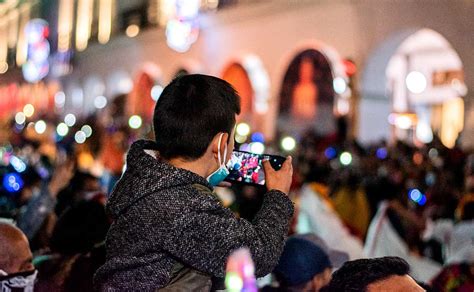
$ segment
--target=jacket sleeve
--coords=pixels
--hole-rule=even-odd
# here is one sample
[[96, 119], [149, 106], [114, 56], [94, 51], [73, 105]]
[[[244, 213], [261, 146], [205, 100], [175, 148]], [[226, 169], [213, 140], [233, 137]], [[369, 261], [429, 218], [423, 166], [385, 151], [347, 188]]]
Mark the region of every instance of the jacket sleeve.
[[173, 231], [177, 232], [176, 236], [166, 237], [164, 247], [175, 259], [202, 271], [217, 277], [224, 277], [227, 259], [232, 251], [241, 247], [249, 247], [255, 266], [256, 276], [261, 277], [271, 272], [276, 265], [283, 249], [289, 227], [289, 222], [293, 214], [293, 205], [290, 199], [280, 191], [272, 190], [265, 195], [263, 203], [253, 222], [237, 218], [230, 210], [223, 207], [219, 209], [210, 211], [193, 211], [183, 212], [173, 224]]

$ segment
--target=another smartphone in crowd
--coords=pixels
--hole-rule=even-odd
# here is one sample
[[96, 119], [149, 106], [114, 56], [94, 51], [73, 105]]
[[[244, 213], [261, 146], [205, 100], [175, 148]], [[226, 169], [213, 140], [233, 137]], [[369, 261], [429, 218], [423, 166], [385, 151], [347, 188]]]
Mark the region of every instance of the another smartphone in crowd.
[[234, 182], [255, 185], [265, 185], [265, 178], [262, 161], [268, 159], [271, 165], [275, 170], [279, 170], [286, 158], [280, 156], [264, 154], [257, 154], [243, 151], [233, 150], [232, 156], [227, 165], [230, 173], [225, 180], [229, 182], [236, 183]]

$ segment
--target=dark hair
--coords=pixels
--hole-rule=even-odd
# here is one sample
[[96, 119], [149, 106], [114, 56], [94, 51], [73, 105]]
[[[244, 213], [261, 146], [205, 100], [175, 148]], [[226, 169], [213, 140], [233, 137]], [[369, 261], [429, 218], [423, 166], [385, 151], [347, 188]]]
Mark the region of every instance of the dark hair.
[[103, 205], [94, 201], [83, 201], [64, 212], [58, 220], [51, 237], [50, 244], [52, 251], [67, 255], [91, 251], [94, 246], [104, 241], [109, 227], [109, 221]]
[[347, 262], [338, 270], [333, 274], [330, 282], [322, 291], [327, 292], [338, 291], [342, 291], [365, 292], [368, 286], [373, 283], [390, 277], [396, 275], [402, 276], [408, 274], [409, 270], [409, 266], [407, 262], [401, 258], [397, 257], [380, 257], [382, 258], [365, 259], [361, 259]]
[[157, 148], [161, 156], [167, 159], [181, 157], [192, 161], [202, 156], [216, 134], [222, 132], [231, 133], [236, 121], [235, 114], [240, 114], [240, 98], [232, 86], [224, 80], [210, 76], [194, 74], [179, 77], [175, 79], [165, 88], [156, 105], [154, 113], [153, 123]]

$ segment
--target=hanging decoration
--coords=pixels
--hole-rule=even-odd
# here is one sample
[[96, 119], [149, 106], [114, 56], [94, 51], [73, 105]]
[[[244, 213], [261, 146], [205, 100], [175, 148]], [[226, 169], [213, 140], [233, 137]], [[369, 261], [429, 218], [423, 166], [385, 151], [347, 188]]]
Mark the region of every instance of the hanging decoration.
[[49, 66], [48, 59], [50, 52], [50, 46], [47, 38], [49, 34], [49, 29], [48, 24], [45, 20], [39, 19], [33, 19], [27, 23], [25, 30], [27, 46], [27, 62], [22, 66], [22, 70], [25, 80], [31, 83], [35, 83], [46, 77], [49, 71]]
[[174, 50], [181, 53], [186, 52], [197, 39], [199, 34], [199, 26], [198, 17], [200, 5], [200, 0], [174, 0], [174, 11], [171, 12], [166, 27], [166, 37], [168, 46]]

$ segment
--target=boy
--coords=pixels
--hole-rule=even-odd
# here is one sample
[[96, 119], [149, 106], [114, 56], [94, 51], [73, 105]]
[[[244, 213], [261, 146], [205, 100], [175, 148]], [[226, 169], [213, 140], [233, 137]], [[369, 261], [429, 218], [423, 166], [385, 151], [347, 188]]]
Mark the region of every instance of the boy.
[[174, 80], [164, 90], [155, 107], [154, 120], [155, 142], [140, 140], [132, 145], [127, 157], [127, 169], [114, 189], [106, 209], [114, 220], [106, 240], [107, 256], [106, 262], [94, 276], [99, 289], [107, 291], [152, 291], [165, 287], [164, 290], [207, 291], [211, 289], [213, 278], [224, 278], [227, 258], [232, 251], [241, 247], [249, 248], [255, 263], [257, 276], [264, 276], [272, 271], [282, 251], [293, 211], [293, 205], [287, 196], [290, 187], [292, 174], [291, 158], [287, 159], [279, 171], [273, 170], [268, 161], [264, 163], [268, 191], [261, 209], [252, 222], [236, 218], [230, 210], [224, 208], [212, 192], [213, 187], [221, 183], [228, 173], [225, 166], [231, 155], [234, 145], [234, 130], [237, 116], [240, 112], [240, 100], [234, 89], [227, 82], [214, 77], [202, 75], [187, 75]]

